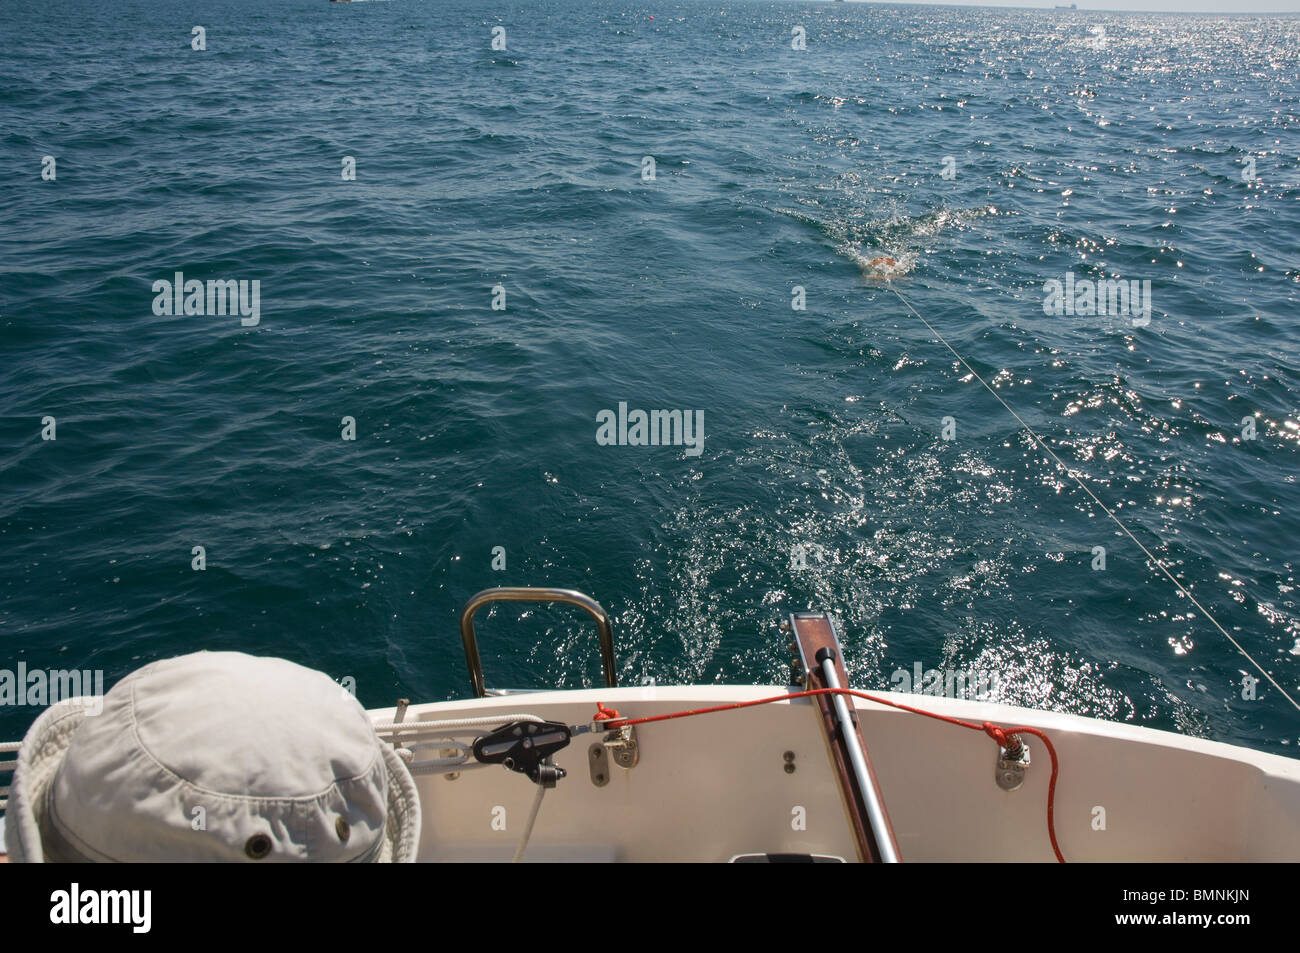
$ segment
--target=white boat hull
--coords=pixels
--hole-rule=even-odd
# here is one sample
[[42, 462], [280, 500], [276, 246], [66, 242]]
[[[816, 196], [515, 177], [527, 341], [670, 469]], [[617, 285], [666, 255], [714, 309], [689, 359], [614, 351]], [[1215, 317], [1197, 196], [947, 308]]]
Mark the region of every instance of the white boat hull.
[[[544, 798], [524, 859], [531, 861], [724, 861], [746, 853], [829, 855], [856, 860], [854, 841], [815, 705], [807, 698], [638, 726], [639, 763], [629, 770], [611, 765], [609, 784], [596, 787], [587, 766], [588, 749], [600, 736], [582, 733], [553, 760], [569, 772]], [[1293, 861], [1300, 858], [1300, 761], [1237, 747], [1124, 724], [972, 701], [879, 692], [878, 697], [974, 722], [1039, 728], [1050, 736], [1061, 760], [1054, 809], [1058, 841], [1066, 861]], [[1054, 861], [1045, 817], [1051, 764], [1042, 743], [1028, 736], [1032, 759], [1022, 788], [1008, 793], [995, 784], [996, 743], [981, 733], [859, 699], [853, 699], [903, 861]], [[461, 771], [454, 780], [436, 774], [417, 777], [423, 812], [422, 861], [508, 861], [518, 846], [537, 787], [523, 775], [492, 765]], [[601, 702], [630, 718], [775, 696], [794, 689], [746, 686], [600, 689], [544, 692], [410, 706], [405, 722], [526, 713], [572, 725], [587, 724]], [[394, 719], [395, 709], [372, 711], [376, 724]], [[786, 773], [785, 752], [794, 752], [795, 771]]]

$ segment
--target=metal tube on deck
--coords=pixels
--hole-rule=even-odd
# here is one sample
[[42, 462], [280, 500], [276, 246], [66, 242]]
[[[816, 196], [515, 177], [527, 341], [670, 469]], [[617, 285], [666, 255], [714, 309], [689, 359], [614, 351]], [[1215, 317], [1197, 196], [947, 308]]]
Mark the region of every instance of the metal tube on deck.
[[[866, 810], [880, 856], [881, 861], [887, 863], [899, 863], [898, 857], [879, 793], [872, 781], [859, 741], [857, 731], [848, 708], [848, 704], [844, 695], [837, 693], [831, 697]], [[819, 654], [825, 681], [829, 688], [837, 689], [841, 687], [835, 670], [835, 655], [824, 648]]]

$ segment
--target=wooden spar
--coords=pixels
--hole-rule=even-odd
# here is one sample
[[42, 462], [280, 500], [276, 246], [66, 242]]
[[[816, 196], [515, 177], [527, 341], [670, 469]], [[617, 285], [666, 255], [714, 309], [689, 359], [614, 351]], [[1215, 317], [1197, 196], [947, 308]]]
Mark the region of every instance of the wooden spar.
[[[814, 696], [834, 770], [861, 861], [868, 862], [897, 859], [897, 845], [852, 702], [847, 706], [871, 790], [867, 793], [860, 790], [848, 741], [844, 735], [835, 705], [836, 695]], [[827, 613], [791, 613], [790, 624], [810, 690], [829, 687], [818, 655], [823, 648], [833, 652], [835, 673], [840, 687], [848, 687], [848, 681], [833, 623]], [[879, 835], [871, 822], [869, 804], [872, 799], [878, 807]], [[883, 852], [881, 840], [885, 841]]]

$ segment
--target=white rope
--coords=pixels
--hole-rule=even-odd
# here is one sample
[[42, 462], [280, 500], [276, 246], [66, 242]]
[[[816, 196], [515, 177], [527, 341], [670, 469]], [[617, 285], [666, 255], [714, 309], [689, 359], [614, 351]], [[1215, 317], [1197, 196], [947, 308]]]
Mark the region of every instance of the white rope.
[[546, 789], [542, 784], [536, 784], [537, 791], [523, 835], [511, 863], [520, 863], [523, 857], [531, 836], [541, 805]]
[[468, 757], [472, 750], [471, 746], [449, 737], [433, 737], [426, 739], [411, 740], [406, 738], [400, 739], [401, 747], [408, 750], [427, 748], [453, 748], [458, 750], [463, 757]]
[[453, 759], [429, 759], [421, 761], [411, 760], [407, 762], [408, 771], [414, 776], [429, 774], [445, 774], [458, 773], [475, 769], [497, 766], [468, 760], [460, 761]]
[[1299, 711], [1300, 706], [1250, 654], [1170, 572], [1166, 567], [1093, 492], [1055, 453], [1046, 443], [966, 361], [930, 323], [891, 285], [890, 289], [902, 302], [958, 360], [999, 402], [1037, 443], [1061, 467], [1143, 552], [1147, 557], [1209, 621], [1263, 676], [1270, 683]]
[[20, 749], [22, 742], [14, 742], [0, 743], [0, 753], [9, 753], [16, 752]]
[[461, 728], [481, 727], [487, 725], [503, 725], [510, 722], [522, 721], [541, 723], [546, 720], [536, 715], [506, 713], [497, 715], [438, 721], [390, 722], [378, 723], [373, 725], [375, 731], [380, 734], [392, 734], [399, 733], [403, 735], [434, 731], [446, 731]]

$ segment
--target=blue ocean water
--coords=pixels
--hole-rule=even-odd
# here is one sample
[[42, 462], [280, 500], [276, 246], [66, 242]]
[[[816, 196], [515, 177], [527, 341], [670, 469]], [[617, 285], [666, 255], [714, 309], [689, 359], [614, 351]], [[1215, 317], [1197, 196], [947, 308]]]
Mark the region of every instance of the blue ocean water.
[[[1243, 692], [1250, 666], [901, 302], [902, 293], [1293, 697], [1300, 688], [1296, 477], [1300, 448], [1300, 19], [776, 2], [432, 2], [59, 0], [7, 6], [0, 51], [0, 667], [103, 669], [109, 683], [149, 660], [206, 647], [281, 655], [354, 681], [366, 705], [462, 696], [468, 689], [455, 618], [466, 597], [490, 585], [565, 585], [588, 591], [613, 613], [624, 681], [784, 683], [788, 669], [776, 622], [809, 605], [837, 613], [854, 684], [879, 689], [915, 666], [997, 674], [997, 699], [1170, 729], [1287, 754], [1298, 737], [1294, 710], [1268, 682]], [[533, 688], [597, 683], [595, 637], [575, 612], [511, 608], [486, 614], [479, 627], [489, 685]], [[703, 412], [704, 449], [598, 445], [595, 415], [618, 406]], [[154, 283], [184, 278], [261, 282], [257, 325], [228, 314], [156, 314]], [[1046, 281], [1150, 281], [1149, 324], [1127, 315], [1044, 314]], [[0, 737], [19, 737], [38, 709], [0, 706]]]

